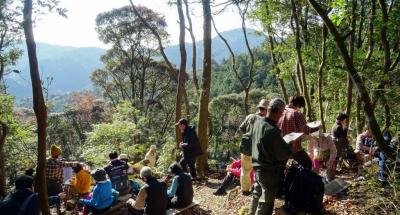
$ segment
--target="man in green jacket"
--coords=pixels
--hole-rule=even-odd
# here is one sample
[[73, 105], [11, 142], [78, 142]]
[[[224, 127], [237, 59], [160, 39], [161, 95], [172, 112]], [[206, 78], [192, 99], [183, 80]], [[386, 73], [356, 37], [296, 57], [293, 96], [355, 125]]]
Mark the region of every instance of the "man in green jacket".
[[253, 127], [256, 121], [265, 117], [267, 113], [267, 109], [268, 103], [266, 99], [262, 99], [258, 105], [258, 113], [248, 115], [239, 127], [239, 131], [244, 134], [243, 135], [242, 141], [240, 145], [241, 157], [241, 170], [240, 181], [242, 193], [244, 195], [250, 195], [251, 193], [250, 188], [251, 190], [251, 184], [250, 173], [252, 169], [251, 160], [252, 162], [251, 151], [251, 135]]
[[265, 215], [269, 215], [273, 212], [275, 196], [277, 192], [280, 182], [283, 178], [284, 171], [286, 162], [291, 155], [291, 147], [283, 139], [280, 134], [280, 130], [276, 124], [282, 115], [285, 108], [285, 103], [280, 99], [277, 98], [270, 101], [267, 110], [267, 114], [265, 118], [256, 121], [252, 134], [252, 163], [255, 174], [255, 180], [253, 198], [251, 205], [250, 214]]

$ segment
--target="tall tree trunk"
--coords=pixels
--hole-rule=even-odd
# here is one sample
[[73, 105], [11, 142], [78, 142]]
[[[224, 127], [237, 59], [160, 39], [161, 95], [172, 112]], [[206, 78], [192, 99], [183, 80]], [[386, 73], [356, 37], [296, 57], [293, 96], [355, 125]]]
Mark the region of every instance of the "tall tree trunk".
[[[187, 56], [185, 46], [185, 19], [182, 8], [182, 0], [177, 0], [177, 6], [179, 17], [179, 24], [180, 28], [179, 43], [181, 60], [178, 78], [177, 91], [176, 97], [175, 118], [175, 122], [178, 122], [182, 115], [182, 104], [183, 94], [184, 84], [186, 65], [186, 60]], [[178, 147], [180, 142], [182, 138], [179, 130], [177, 126], [176, 129], [176, 142]]]
[[294, 89], [295, 87], [296, 94], [300, 95], [301, 93], [300, 87], [298, 81], [298, 79], [296, 79], [297, 75], [295, 76], [296, 75], [292, 75], [291, 78], [293, 83]]
[[318, 71], [318, 97], [319, 113], [322, 126], [323, 132], [326, 132], [326, 128], [324, 116], [323, 103], [322, 95], [323, 91], [323, 72], [326, 62], [326, 42], [328, 34], [328, 30], [325, 25], [323, 25], [322, 30], [322, 55], [321, 60]]
[[236, 4], [237, 7], [239, 11], [241, 17], [242, 25], [241, 24], [243, 35], [244, 35], [245, 43], [248, 53], [249, 53], [250, 63], [248, 71], [248, 80], [247, 84], [245, 88], [245, 95], [244, 106], [246, 115], [250, 114], [249, 113], [250, 108], [248, 102], [249, 92], [251, 88], [253, 81], [254, 59], [253, 51], [252, 51], [248, 40], [246, 27], [245, 18], [250, 1], [250, 0], [246, 1], [244, 1], [244, 9], [242, 10], [239, 3]]
[[199, 111], [198, 134], [203, 154], [199, 156], [196, 162], [198, 170], [200, 177], [205, 177], [205, 171], [208, 167], [208, 151], [207, 153], [208, 145], [208, 138], [207, 134], [209, 117], [209, 111], [208, 109], [210, 92], [211, 80], [211, 69], [212, 64], [211, 59], [211, 47], [212, 43], [211, 36], [211, 15], [210, 0], [202, 0], [203, 14], [203, 46], [203, 63], [202, 86], [200, 98]]
[[302, 85], [302, 92], [304, 96], [306, 103], [306, 114], [311, 121], [312, 117], [312, 111], [309, 93], [308, 90], [305, 72], [305, 68], [302, 56], [301, 50], [300, 29], [297, 7], [294, 1], [296, 0], [291, 0], [292, 11], [292, 15], [294, 20], [294, 30], [293, 28], [295, 35], [295, 45], [297, 57], [297, 63], [300, 73], [300, 77]]
[[[350, 36], [349, 48], [349, 52], [351, 60], [354, 62], [353, 59], [355, 42], [356, 38], [356, 21], [357, 17], [356, 16], [357, 0], [353, 0], [352, 2], [351, 27], [352, 32]], [[350, 113], [351, 115], [351, 111], [353, 96], [353, 84], [349, 72], [347, 75], [347, 86], [346, 113], [350, 121], [351, 118]]]
[[359, 97], [360, 96], [357, 96], [356, 103], [356, 123], [357, 135], [361, 133], [362, 133], [363, 129], [363, 126], [365, 123], [361, 114], [361, 101]]
[[319, 15], [322, 19], [329, 30], [334, 39], [336, 45], [340, 53], [347, 68], [348, 73], [350, 73], [353, 83], [356, 87], [359, 94], [369, 127], [374, 137], [377, 142], [378, 146], [385, 154], [389, 158], [393, 160], [396, 159], [396, 154], [394, 150], [390, 148], [388, 144], [384, 139], [374, 114], [374, 109], [372, 105], [370, 97], [364, 83], [358, 73], [349, 54], [342, 36], [338, 31], [336, 27], [328, 16], [326, 12], [317, 1], [313, 0], [308, 0], [315, 10]]
[[387, 100], [384, 96], [382, 99], [381, 97], [383, 105], [384, 106], [385, 118], [385, 127], [389, 128], [391, 124], [391, 110]]
[[0, 200], [6, 197], [6, 174], [5, 165], [6, 163], [5, 158], [4, 147], [8, 133], [8, 126], [6, 123], [2, 122], [0, 122], [1, 131], [0, 140]]
[[193, 31], [192, 21], [190, 15], [188, 2], [187, 0], [183, 0], [185, 5], [186, 11], [186, 16], [188, 20], [188, 24], [189, 24], [188, 30], [190, 34], [192, 42], [192, 64], [193, 82], [194, 82], [197, 94], [199, 95], [199, 90], [200, 92], [197, 76], [197, 67], [196, 69], [197, 63], [197, 57], [196, 42], [195, 37]]
[[30, 73], [32, 85], [33, 97], [33, 107], [36, 117], [37, 121], [38, 137], [38, 164], [37, 169], [36, 182], [38, 189], [39, 198], [42, 214], [46, 215], [50, 215], [48, 200], [46, 181], [45, 173], [46, 169], [46, 131], [47, 111], [42, 92], [41, 83], [38, 66], [38, 62], [36, 52], [36, 46], [33, 33], [32, 20], [32, 0], [25, 0], [24, 5], [23, 16], [24, 18], [23, 25], [27, 47], [27, 50], [29, 59]]

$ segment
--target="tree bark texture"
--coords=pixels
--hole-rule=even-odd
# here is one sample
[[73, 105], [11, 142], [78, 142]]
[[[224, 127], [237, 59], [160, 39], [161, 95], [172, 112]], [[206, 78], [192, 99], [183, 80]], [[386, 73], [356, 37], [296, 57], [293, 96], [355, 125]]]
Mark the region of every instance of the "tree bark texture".
[[308, 90], [305, 72], [305, 68], [302, 56], [301, 49], [300, 28], [298, 14], [297, 7], [295, 1], [296, 0], [291, 0], [292, 13], [293, 19], [295, 24], [293, 29], [295, 34], [295, 46], [297, 57], [297, 63], [299, 70], [300, 74], [300, 78], [302, 85], [302, 92], [304, 96], [306, 103], [306, 113], [310, 121], [312, 118], [312, 111], [309, 93]]
[[[177, 0], [177, 6], [179, 18], [180, 33], [179, 36], [180, 58], [181, 58], [180, 67], [178, 75], [177, 93], [176, 95], [175, 116], [175, 122], [178, 122], [179, 120], [182, 116], [182, 105], [183, 93], [186, 69], [186, 63], [187, 57], [185, 45], [185, 19], [182, 8], [182, 0]], [[178, 146], [181, 141], [182, 137], [178, 127], [176, 127], [176, 141]]]
[[323, 132], [326, 132], [326, 128], [324, 116], [323, 103], [323, 96], [322, 98], [323, 90], [323, 72], [326, 62], [326, 42], [328, 34], [328, 30], [325, 25], [322, 28], [322, 52], [321, 61], [318, 70], [318, 99], [319, 113], [322, 126]]
[[210, 93], [211, 81], [211, 69], [212, 64], [211, 59], [211, 47], [212, 43], [211, 36], [211, 15], [210, 0], [202, 0], [203, 14], [203, 52], [203, 69], [201, 91], [199, 108], [199, 112], [198, 133], [200, 144], [203, 151], [203, 155], [199, 156], [196, 162], [198, 170], [200, 177], [205, 177], [205, 171], [208, 167], [208, 151], [207, 153], [208, 145], [208, 138], [207, 134], [209, 117], [209, 111], [208, 109]]
[[196, 69], [197, 63], [197, 57], [196, 42], [195, 37], [193, 32], [193, 28], [192, 21], [190, 15], [188, 2], [187, 0], [183, 0], [185, 5], [186, 13], [186, 15], [188, 22], [189, 25], [188, 30], [190, 34], [192, 42], [192, 68], [193, 80], [196, 90], [197, 94], [199, 95], [200, 88], [199, 87], [197, 76], [197, 67]]
[[[352, 61], [354, 62], [353, 57], [354, 53], [354, 49], [356, 37], [356, 30], [355, 32], [356, 25], [356, 21], [357, 17], [356, 16], [357, 0], [353, 0], [352, 2], [351, 17], [351, 30], [352, 32], [350, 36], [349, 49], [349, 53]], [[351, 117], [351, 111], [353, 96], [353, 84], [349, 72], [347, 75], [347, 92], [346, 113], [350, 121]]]
[[47, 111], [43, 96], [38, 66], [38, 62], [36, 52], [36, 46], [33, 33], [32, 20], [32, 0], [25, 0], [24, 3], [23, 17], [24, 17], [23, 25], [28, 53], [33, 96], [33, 107], [36, 117], [37, 121], [38, 137], [38, 167], [37, 165], [36, 183], [38, 188], [39, 200], [42, 214], [46, 215], [50, 215], [48, 200], [46, 181], [45, 173], [46, 169], [46, 141]]
[[4, 147], [8, 133], [9, 129], [8, 130], [8, 125], [4, 122], [0, 122], [1, 131], [0, 140], [0, 199], [2, 199], [6, 197], [6, 174], [5, 165], [6, 163], [5, 158]]

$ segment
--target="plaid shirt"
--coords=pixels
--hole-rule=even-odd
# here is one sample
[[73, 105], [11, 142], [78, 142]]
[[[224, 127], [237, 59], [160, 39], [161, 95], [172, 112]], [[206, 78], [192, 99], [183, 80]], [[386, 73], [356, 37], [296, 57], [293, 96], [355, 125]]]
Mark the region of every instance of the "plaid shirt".
[[77, 163], [75, 162], [66, 162], [59, 159], [52, 158], [48, 158], [46, 162], [46, 179], [49, 180], [62, 184], [64, 181], [63, 172], [63, 168], [66, 167], [72, 167], [76, 166]]
[[[304, 116], [301, 112], [295, 110], [293, 106], [290, 104], [286, 106], [286, 107], [283, 114], [279, 120], [277, 124], [281, 131], [281, 135], [282, 137], [289, 133], [296, 132], [307, 134], [311, 133], [318, 130], [319, 128], [312, 129], [307, 126], [307, 123]], [[304, 149], [301, 146], [301, 142], [302, 141], [299, 140], [291, 142], [292, 149], [292, 153], [295, 153], [300, 151]]]

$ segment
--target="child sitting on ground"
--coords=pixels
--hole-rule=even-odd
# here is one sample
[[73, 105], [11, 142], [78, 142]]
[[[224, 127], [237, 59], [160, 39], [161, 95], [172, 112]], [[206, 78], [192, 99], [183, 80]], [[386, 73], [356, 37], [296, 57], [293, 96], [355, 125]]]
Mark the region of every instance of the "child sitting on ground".
[[71, 180], [70, 184], [74, 187], [77, 193], [80, 197], [82, 197], [88, 194], [90, 191], [91, 186], [92, 182], [92, 178], [90, 174], [87, 170], [83, 169], [83, 165], [81, 164], [79, 164], [75, 167], [73, 167], [73, 172], [74, 170], [75, 175]]

